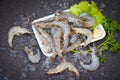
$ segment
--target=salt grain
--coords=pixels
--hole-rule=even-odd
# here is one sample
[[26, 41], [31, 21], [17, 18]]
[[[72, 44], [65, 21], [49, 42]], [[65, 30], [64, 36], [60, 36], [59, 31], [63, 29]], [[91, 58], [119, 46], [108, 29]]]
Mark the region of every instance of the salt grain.
[[15, 50], [10, 50], [10, 54], [11, 58], [12, 56], [16, 57], [17, 53], [17, 51]]
[[21, 74], [21, 78], [26, 78], [27, 77], [27, 73], [23, 71], [19, 74]]
[[32, 72], [36, 71], [36, 67], [32, 65], [28, 65], [28, 68], [30, 72]]
[[46, 68], [49, 69], [49, 58], [50, 57], [46, 58], [42, 65]]
[[4, 75], [3, 78], [3, 80], [10, 80], [8, 75]]
[[33, 46], [37, 45], [37, 43], [35, 39], [31, 39], [30, 42], [31, 45]]

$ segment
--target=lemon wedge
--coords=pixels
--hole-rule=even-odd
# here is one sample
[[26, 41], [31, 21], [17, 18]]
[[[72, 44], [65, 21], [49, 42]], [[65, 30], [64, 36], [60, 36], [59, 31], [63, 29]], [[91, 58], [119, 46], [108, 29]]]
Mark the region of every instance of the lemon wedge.
[[93, 38], [95, 39], [101, 37], [102, 33], [103, 35], [104, 30], [100, 28], [102, 27], [98, 26], [93, 30]]

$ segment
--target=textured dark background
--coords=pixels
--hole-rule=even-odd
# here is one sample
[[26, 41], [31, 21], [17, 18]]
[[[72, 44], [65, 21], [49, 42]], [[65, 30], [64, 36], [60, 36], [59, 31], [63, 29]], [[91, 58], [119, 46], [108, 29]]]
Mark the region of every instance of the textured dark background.
[[[0, 80], [77, 80], [74, 73], [66, 71], [65, 71], [61, 74], [49, 76], [50, 75], [44, 75], [44, 71], [45, 72], [52, 67], [59, 63], [57, 59], [54, 63], [49, 63], [48, 65], [47, 59], [44, 55], [40, 55], [42, 56], [41, 62], [37, 64], [33, 64], [28, 61], [28, 59], [23, 50], [23, 46], [26, 45], [30, 47], [38, 47], [38, 46], [35, 39], [33, 34], [29, 35], [23, 35], [20, 37], [15, 37], [13, 43], [14, 41], [15, 50], [11, 50], [8, 46], [7, 39], [8, 30], [13, 26], [18, 25], [23, 26], [26, 28], [32, 29], [26, 20], [27, 19], [29, 19], [29, 21], [33, 21], [33, 20], [47, 15], [53, 13], [57, 10], [63, 10], [68, 8], [72, 5], [82, 0], [0, 0]], [[81, 79], [84, 80], [120, 80], [120, 49], [118, 52], [114, 53], [108, 52], [110, 51], [105, 51], [104, 53], [107, 57], [107, 63], [105, 64], [101, 64], [99, 69], [93, 72], [91, 72], [84, 70], [81, 68], [79, 68], [80, 66], [77, 61], [74, 60], [75, 55], [71, 54], [67, 56], [68, 61], [70, 61], [74, 63], [76, 65], [80, 72], [82, 77]], [[104, 6], [106, 7], [103, 9], [103, 13], [107, 16], [112, 18], [116, 20], [120, 23], [120, 1], [118, 0], [94, 0], [97, 4], [99, 8], [100, 8]], [[115, 34], [118, 40], [119, 42], [120, 40], [120, 33], [118, 32]]]

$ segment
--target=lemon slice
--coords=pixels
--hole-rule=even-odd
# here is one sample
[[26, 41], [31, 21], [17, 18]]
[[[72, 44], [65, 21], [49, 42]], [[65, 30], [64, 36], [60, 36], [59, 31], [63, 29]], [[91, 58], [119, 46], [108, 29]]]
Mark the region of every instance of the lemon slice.
[[95, 39], [101, 37], [102, 33], [103, 35], [104, 30], [100, 28], [102, 27], [98, 26], [93, 30], [93, 38]]

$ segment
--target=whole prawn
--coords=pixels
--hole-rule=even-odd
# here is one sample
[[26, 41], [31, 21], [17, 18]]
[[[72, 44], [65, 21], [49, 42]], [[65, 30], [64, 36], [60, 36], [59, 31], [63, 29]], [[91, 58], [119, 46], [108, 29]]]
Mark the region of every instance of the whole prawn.
[[90, 71], [94, 71], [94, 70], [98, 69], [99, 65], [100, 65], [99, 58], [96, 54], [96, 52], [97, 52], [95, 47], [91, 48], [90, 46], [91, 52], [92, 50], [91, 55], [91, 63], [89, 64], [84, 64], [84, 62], [80, 61], [81, 66], [85, 69]]

